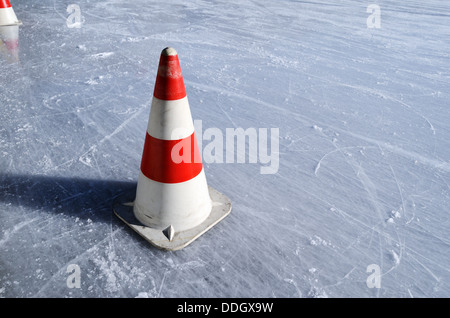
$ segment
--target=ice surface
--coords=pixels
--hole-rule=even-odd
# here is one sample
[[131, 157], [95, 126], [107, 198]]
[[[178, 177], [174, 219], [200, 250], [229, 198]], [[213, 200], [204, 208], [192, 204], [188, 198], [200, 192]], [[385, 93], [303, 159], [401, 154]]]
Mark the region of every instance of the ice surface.
[[[450, 275], [450, 107], [450, 5], [442, 1], [376, 1], [381, 9], [381, 28], [367, 28], [369, 2], [353, 1], [197, 1], [77, 1], [82, 18], [79, 28], [67, 26], [69, 1], [15, 1], [11, 2], [20, 21], [18, 61], [2, 47], [0, 83], [0, 297], [450, 297]], [[112, 203], [117, 196], [135, 188], [160, 51], [169, 45], [178, 51], [193, 117], [206, 128], [279, 128], [279, 168], [276, 174], [260, 174], [260, 163], [210, 163], [204, 165], [209, 185], [226, 194], [233, 203], [232, 214], [185, 249], [173, 253], [154, 249], [112, 214]], [[368, 266], [374, 264], [381, 268], [380, 288], [370, 288]], [[71, 263], [80, 266], [80, 288], [68, 288], [72, 272], [66, 272]]]

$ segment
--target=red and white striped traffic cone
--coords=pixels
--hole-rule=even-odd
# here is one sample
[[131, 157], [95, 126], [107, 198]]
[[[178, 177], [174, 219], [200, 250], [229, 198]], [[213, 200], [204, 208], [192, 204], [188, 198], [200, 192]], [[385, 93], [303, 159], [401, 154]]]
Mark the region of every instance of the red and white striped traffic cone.
[[10, 25], [8, 26], [0, 26], [0, 51], [7, 61], [14, 63], [19, 61], [19, 25]]
[[177, 53], [173, 48], [165, 48], [161, 54], [143, 152], [135, 199], [133, 204], [117, 205], [114, 210], [116, 215], [151, 243], [160, 248], [168, 250], [177, 250], [186, 246], [229, 214], [231, 210], [231, 203], [227, 197], [213, 189], [208, 187], [195, 134], [190, 110]]
[[0, 26], [15, 25], [22, 25], [21, 21], [18, 20], [9, 0], [0, 0]]

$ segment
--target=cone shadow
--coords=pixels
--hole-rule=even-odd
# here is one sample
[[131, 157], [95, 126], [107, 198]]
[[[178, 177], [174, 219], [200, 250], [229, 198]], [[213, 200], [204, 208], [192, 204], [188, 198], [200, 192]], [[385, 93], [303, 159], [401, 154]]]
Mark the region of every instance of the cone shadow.
[[131, 193], [136, 187], [136, 182], [132, 182], [111, 180], [102, 180], [58, 177], [35, 175], [26, 175], [4, 174], [0, 173], [0, 203], [9, 204], [51, 213], [61, 213], [82, 218], [89, 218], [95, 222], [110, 222], [112, 214], [112, 206], [116, 197], [126, 192]]

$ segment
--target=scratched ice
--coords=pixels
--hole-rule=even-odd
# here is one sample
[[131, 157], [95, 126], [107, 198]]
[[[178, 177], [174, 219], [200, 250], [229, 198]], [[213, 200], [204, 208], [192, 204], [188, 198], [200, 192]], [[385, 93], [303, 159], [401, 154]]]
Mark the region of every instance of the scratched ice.
[[[450, 106], [449, 4], [441, 1], [376, 1], [380, 9], [380, 28], [368, 28], [369, 4], [358, 1], [210, 1], [77, 1], [82, 18], [79, 27], [68, 27], [71, 1], [14, 1], [12, 6], [20, 19], [18, 60], [8, 54], [9, 45], [1, 44], [0, 102], [0, 297], [450, 297]], [[279, 170], [274, 174], [260, 174], [261, 163], [205, 163], [208, 184], [229, 196], [233, 204], [232, 214], [188, 247], [178, 252], [162, 252], [149, 245], [113, 215], [111, 205], [116, 196], [134, 188], [137, 178], [160, 51], [170, 45], [178, 51], [193, 118], [202, 121], [203, 132], [211, 128], [279, 128]], [[80, 288], [69, 288], [67, 268], [73, 263], [80, 267]], [[380, 268], [380, 289], [367, 282], [373, 273], [367, 268]]]

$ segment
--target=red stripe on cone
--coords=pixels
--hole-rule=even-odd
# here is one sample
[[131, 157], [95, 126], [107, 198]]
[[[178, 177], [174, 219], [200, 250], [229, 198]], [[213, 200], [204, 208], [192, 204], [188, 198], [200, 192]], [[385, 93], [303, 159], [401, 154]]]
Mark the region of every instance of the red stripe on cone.
[[154, 97], [163, 100], [177, 100], [185, 97], [186, 93], [179, 60], [177, 54], [173, 55], [165, 54], [165, 50], [161, 55], [158, 70], [154, 91]]
[[7, 8], [11, 7], [11, 5], [9, 1], [10, 0], [0, 0], [0, 8]]
[[[165, 183], [178, 183], [190, 180], [198, 175], [202, 169], [202, 163], [195, 160], [201, 157], [194, 132], [191, 136], [178, 140], [164, 140], [153, 137], [147, 133], [146, 135], [141, 165], [141, 172], [148, 178], [155, 181]], [[186, 158], [189, 159], [178, 163], [173, 160]], [[177, 158], [173, 157], [173, 150]], [[188, 153], [183, 154], [183, 151], [188, 151]]]

